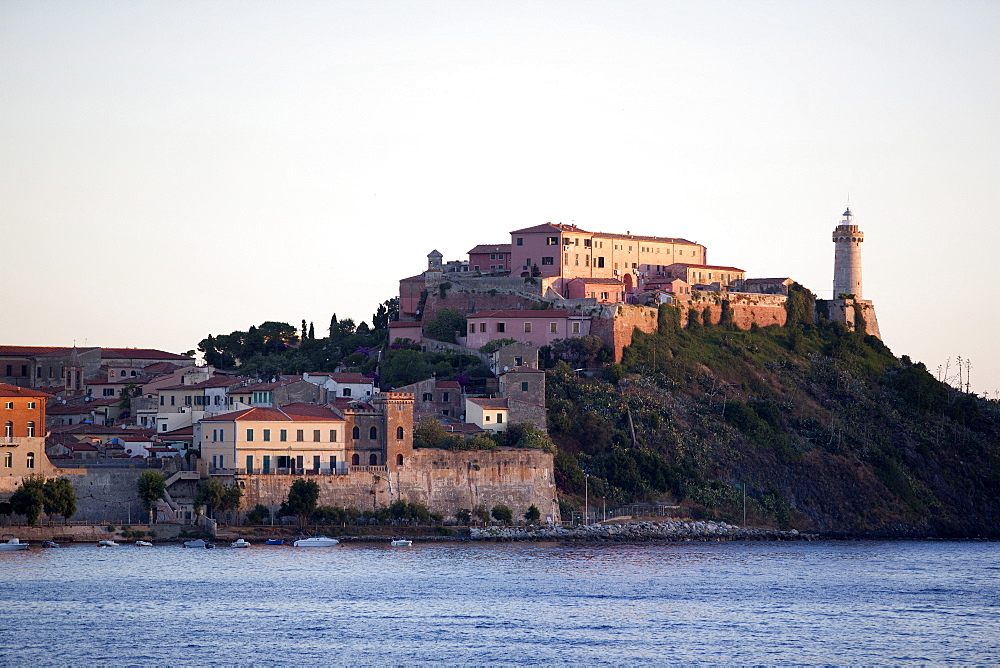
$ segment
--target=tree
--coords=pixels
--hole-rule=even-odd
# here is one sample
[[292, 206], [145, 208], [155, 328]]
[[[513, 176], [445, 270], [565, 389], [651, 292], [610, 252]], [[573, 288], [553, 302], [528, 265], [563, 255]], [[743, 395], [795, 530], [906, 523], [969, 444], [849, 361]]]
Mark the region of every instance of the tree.
[[260, 525], [270, 518], [270, 511], [268, 507], [262, 504], [257, 504], [254, 508], [247, 512], [245, 520], [247, 525]]
[[480, 522], [484, 524], [489, 521], [489, 513], [486, 508], [484, 504], [477, 504], [472, 510], [472, 515]]
[[439, 421], [434, 416], [426, 416], [421, 418], [413, 434], [413, 445], [415, 448], [420, 447], [438, 447], [447, 435], [447, 433]]
[[201, 482], [194, 499], [195, 506], [206, 506], [211, 517], [216, 511], [226, 512], [238, 509], [243, 493], [236, 485], [225, 485], [216, 478], [210, 478]]
[[509, 523], [513, 521], [513, 514], [510, 508], [503, 504], [499, 504], [492, 507], [491, 514], [493, 518], [500, 522]]
[[456, 511], [454, 515], [459, 524], [468, 525], [471, 523], [472, 517], [472, 512], [468, 509], [463, 508]]
[[45, 495], [44, 511], [48, 515], [62, 515], [65, 521], [74, 515], [77, 509], [77, 500], [72, 483], [67, 478], [52, 478], [45, 482], [43, 488]]
[[428, 335], [435, 339], [451, 343], [456, 343], [456, 334], [463, 334], [467, 328], [465, 315], [453, 309], [440, 309], [437, 313], [434, 320], [426, 324], [425, 329]]
[[319, 485], [314, 481], [300, 478], [293, 482], [289, 490], [286, 500], [282, 503], [279, 511], [280, 515], [293, 515], [297, 517], [299, 527], [304, 528], [310, 515], [316, 510], [319, 496]]
[[152, 509], [157, 501], [163, 498], [166, 492], [166, 485], [164, 475], [157, 471], [147, 470], [142, 473], [137, 481], [137, 486], [138, 496], [143, 508], [147, 510], [150, 514], [150, 523], [152, 524], [154, 520]]
[[532, 503], [524, 514], [524, 519], [530, 524], [537, 523], [541, 516], [538, 508]]
[[45, 504], [46, 498], [44, 490], [45, 477], [41, 475], [30, 475], [23, 479], [21, 484], [10, 497], [10, 502], [13, 512], [26, 517], [30, 526], [34, 526]]

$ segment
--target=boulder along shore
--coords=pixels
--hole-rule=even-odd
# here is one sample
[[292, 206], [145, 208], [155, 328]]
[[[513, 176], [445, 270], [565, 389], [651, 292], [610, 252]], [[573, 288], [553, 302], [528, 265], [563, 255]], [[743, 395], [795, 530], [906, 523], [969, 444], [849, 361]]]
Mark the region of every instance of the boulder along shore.
[[721, 522], [707, 521], [695, 521], [689, 522], [670, 520], [655, 522], [636, 522], [625, 524], [591, 524], [571, 528], [557, 527], [506, 527], [470, 528], [470, 540], [493, 541], [526, 541], [565, 540], [638, 542], [651, 541], [676, 541], [803, 540], [817, 539], [819, 535], [802, 533], [794, 529], [787, 531], [742, 527]]

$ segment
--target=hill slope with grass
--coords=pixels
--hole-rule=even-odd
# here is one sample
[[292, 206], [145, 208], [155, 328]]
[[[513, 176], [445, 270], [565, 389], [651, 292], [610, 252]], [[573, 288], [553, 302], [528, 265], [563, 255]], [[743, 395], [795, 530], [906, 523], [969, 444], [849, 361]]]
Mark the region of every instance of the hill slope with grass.
[[1000, 404], [958, 391], [934, 378], [920, 363], [897, 357], [878, 339], [825, 320], [813, 325], [809, 300], [790, 299], [789, 326], [739, 331], [728, 325], [679, 327], [679, 312], [671, 306], [661, 307], [659, 332], [650, 335], [637, 332], [620, 365], [607, 366], [593, 378], [580, 378], [563, 362], [548, 371], [549, 429], [557, 448], [557, 482], [569, 503], [582, 504], [585, 471], [589, 476], [590, 498], [611, 506], [638, 501], [663, 501], [680, 504], [694, 516], [741, 523], [745, 487], [748, 524], [839, 534], [897, 536], [999, 536], [1000, 527]]

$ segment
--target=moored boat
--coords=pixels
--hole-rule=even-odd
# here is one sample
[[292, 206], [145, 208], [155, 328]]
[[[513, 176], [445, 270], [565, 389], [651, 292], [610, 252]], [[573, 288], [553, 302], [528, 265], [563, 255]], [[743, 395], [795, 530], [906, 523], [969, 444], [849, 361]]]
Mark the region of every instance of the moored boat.
[[97, 542], [98, 547], [115, 547], [119, 546], [114, 540], [108, 539], [102, 539]]
[[15, 551], [26, 550], [30, 545], [26, 542], [22, 542], [17, 538], [12, 536], [5, 542], [0, 543], [0, 551]]
[[248, 548], [252, 545], [249, 542], [242, 538], [238, 538], [237, 540], [231, 543], [231, 548]]
[[43, 540], [40, 545], [44, 548], [57, 548], [61, 546], [57, 543], [49, 540]]
[[285, 541], [282, 539], [269, 539], [265, 541], [265, 545], [284, 545]]
[[135, 546], [146, 547], [150, 547], [153, 545], [151, 542], [142, 540], [139, 540], [135, 541]]
[[404, 539], [396, 539], [391, 541], [391, 546], [396, 547], [408, 547], [412, 545], [412, 540]]
[[299, 539], [293, 542], [293, 547], [331, 547], [339, 544], [339, 540], [321, 535], [307, 538]]
[[216, 546], [212, 543], [199, 538], [200, 539], [196, 539], [182, 542], [182, 546], [186, 548], [202, 548], [211, 549]]

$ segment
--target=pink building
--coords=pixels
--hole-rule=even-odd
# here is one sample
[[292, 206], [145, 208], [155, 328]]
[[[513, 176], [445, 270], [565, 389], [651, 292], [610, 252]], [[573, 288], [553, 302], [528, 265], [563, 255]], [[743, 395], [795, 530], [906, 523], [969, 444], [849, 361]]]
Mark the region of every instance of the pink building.
[[626, 297], [622, 281], [614, 278], [575, 278], [569, 280], [566, 285], [567, 297], [571, 299], [581, 299], [588, 298], [595, 299], [600, 303], [616, 303], [625, 301]]
[[505, 273], [510, 271], [511, 244], [480, 244], [469, 251], [469, 270], [475, 272]]
[[494, 340], [503, 339], [512, 339], [539, 347], [551, 344], [554, 340], [589, 335], [591, 328], [591, 317], [572, 311], [557, 309], [545, 310], [518, 310], [484, 311], [467, 316], [467, 334], [466, 345], [471, 348], [478, 348]]

